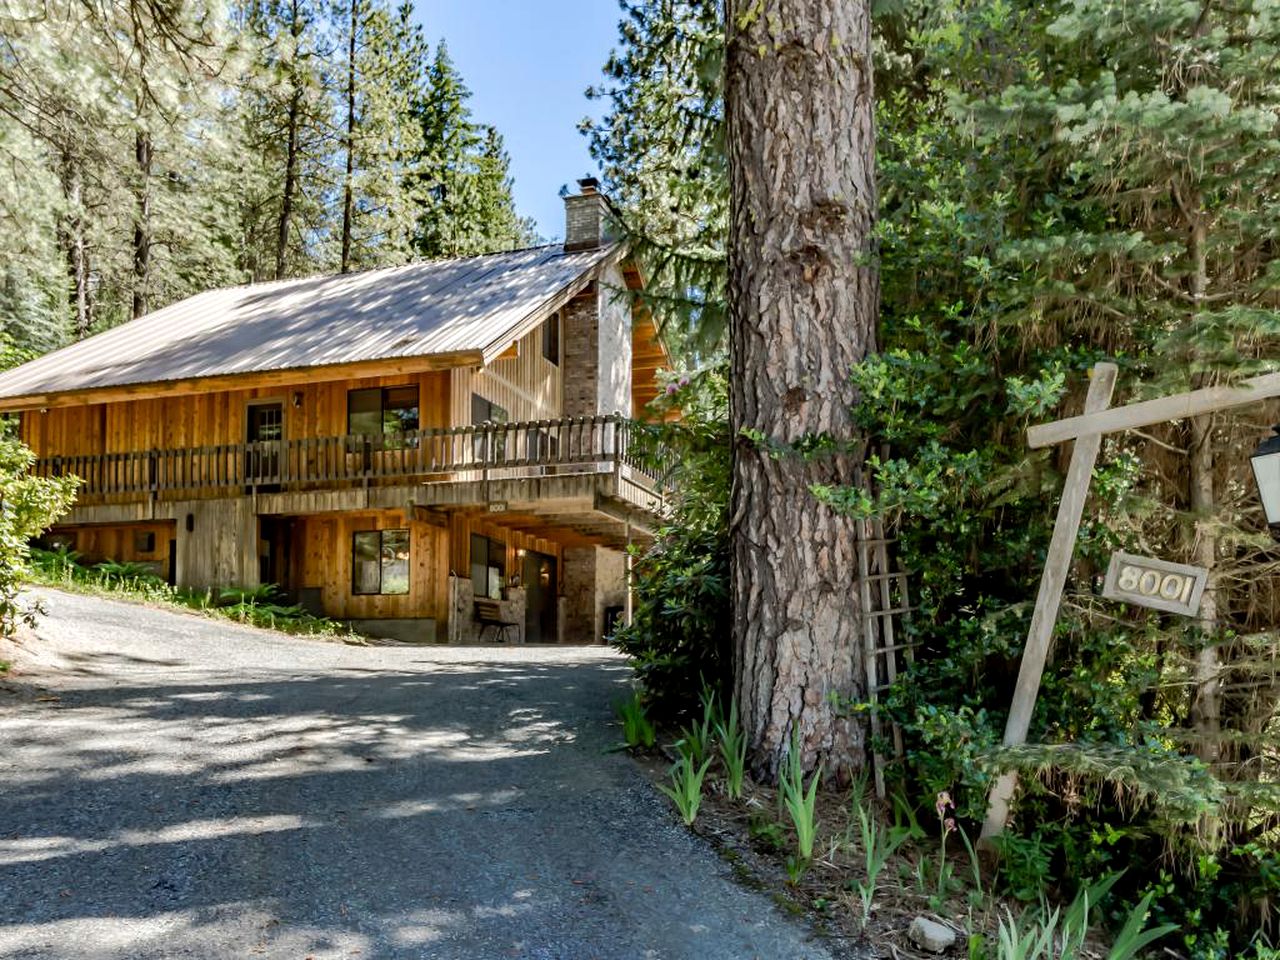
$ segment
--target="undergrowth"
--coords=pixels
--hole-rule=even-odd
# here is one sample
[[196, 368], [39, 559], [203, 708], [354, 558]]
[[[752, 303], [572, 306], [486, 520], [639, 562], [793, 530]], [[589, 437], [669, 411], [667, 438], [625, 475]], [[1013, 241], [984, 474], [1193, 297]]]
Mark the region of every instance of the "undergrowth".
[[252, 588], [194, 589], [173, 587], [155, 573], [151, 565], [136, 562], [106, 561], [90, 564], [83, 563], [80, 554], [65, 548], [46, 550], [32, 547], [29, 582], [89, 594], [175, 607], [235, 622], [292, 634], [348, 639], [355, 636], [347, 626], [339, 622], [312, 614], [300, 606], [283, 603], [280, 589], [271, 583]]

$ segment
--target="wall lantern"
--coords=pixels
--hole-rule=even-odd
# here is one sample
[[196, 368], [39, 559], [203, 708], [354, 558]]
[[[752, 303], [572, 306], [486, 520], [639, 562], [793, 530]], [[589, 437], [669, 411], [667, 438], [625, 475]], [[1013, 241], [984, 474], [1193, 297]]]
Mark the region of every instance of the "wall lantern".
[[1251, 464], [1268, 525], [1274, 528], [1280, 524], [1280, 424], [1272, 428], [1275, 434], [1263, 440], [1251, 456]]
[[292, 405], [296, 408], [301, 408], [303, 401], [303, 393], [300, 391], [295, 391], [292, 395]]

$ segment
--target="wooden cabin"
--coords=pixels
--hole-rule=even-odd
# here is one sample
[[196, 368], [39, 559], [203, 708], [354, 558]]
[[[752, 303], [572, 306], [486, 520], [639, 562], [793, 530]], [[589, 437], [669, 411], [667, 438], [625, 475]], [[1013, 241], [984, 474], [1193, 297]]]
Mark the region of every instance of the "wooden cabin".
[[607, 203], [590, 180], [567, 199], [565, 244], [344, 275], [258, 284], [200, 294], [0, 374], [0, 412], [15, 414], [41, 474], [80, 477], [78, 502], [46, 539], [79, 551], [85, 559], [145, 562], [176, 585], [197, 588], [277, 584], [289, 599], [371, 634], [422, 642], [468, 642], [503, 635], [528, 642], [598, 642], [626, 602], [626, 547], [651, 540], [663, 511], [663, 487], [649, 457], [635, 456], [634, 423], [657, 392], [655, 374], [667, 358], [652, 321], [626, 293], [641, 282], [623, 247], [607, 236]]

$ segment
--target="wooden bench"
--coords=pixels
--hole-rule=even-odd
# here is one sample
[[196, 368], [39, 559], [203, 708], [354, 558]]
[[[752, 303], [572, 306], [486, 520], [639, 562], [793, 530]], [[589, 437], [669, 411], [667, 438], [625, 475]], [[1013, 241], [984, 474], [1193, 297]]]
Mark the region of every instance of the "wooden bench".
[[493, 627], [496, 633], [496, 642], [506, 642], [509, 638], [509, 632], [520, 625], [517, 621], [509, 620], [503, 616], [502, 603], [496, 600], [488, 599], [476, 599], [474, 603], [477, 622], [481, 624], [481, 628], [478, 639], [482, 643], [486, 629]]

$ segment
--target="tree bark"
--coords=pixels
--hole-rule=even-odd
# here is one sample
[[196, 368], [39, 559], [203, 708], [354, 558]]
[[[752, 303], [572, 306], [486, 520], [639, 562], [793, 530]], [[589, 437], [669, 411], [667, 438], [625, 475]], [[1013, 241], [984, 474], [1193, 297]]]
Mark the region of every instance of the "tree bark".
[[90, 328], [88, 260], [82, 199], [82, 179], [79, 167], [75, 160], [69, 156], [63, 158], [62, 186], [68, 212], [59, 230], [61, 244], [67, 263], [68, 276], [70, 283], [70, 302], [74, 316], [74, 339], [80, 340], [88, 336]]
[[[1197, 654], [1194, 674], [1196, 683], [1192, 717], [1197, 732], [1196, 753], [1206, 763], [1216, 762], [1220, 755], [1221, 712], [1220, 679], [1221, 666], [1216, 637], [1219, 615], [1216, 583], [1217, 537], [1213, 523], [1215, 510], [1213, 428], [1213, 415], [1204, 415], [1190, 420], [1188, 502], [1195, 521], [1192, 548], [1193, 563], [1208, 570], [1208, 581], [1201, 599], [1198, 619], [1205, 643]], [[1203, 306], [1208, 284], [1206, 215], [1203, 210], [1203, 200], [1197, 191], [1188, 190], [1188, 256], [1191, 264], [1190, 291], [1193, 300], [1191, 321]], [[1193, 378], [1193, 388], [1207, 386], [1206, 377]]]
[[[299, 147], [298, 143], [303, 91], [302, 80], [294, 63], [291, 68], [292, 91], [289, 102], [286, 125], [286, 160], [280, 212], [277, 227], [277, 245], [275, 271], [275, 279], [285, 278], [286, 260], [296, 186]], [[290, 28], [294, 43], [293, 48], [296, 58], [299, 41], [303, 32], [303, 24], [297, 0], [293, 1], [291, 12], [292, 17]]]
[[354, 157], [354, 142], [356, 123], [356, 54], [359, 4], [357, 0], [350, 0], [350, 12], [346, 96], [347, 115], [346, 120], [346, 165], [344, 183], [343, 214], [341, 236], [341, 272], [345, 274], [350, 271], [354, 202], [353, 179], [355, 166]]
[[[735, 688], [757, 775], [773, 777], [795, 736], [809, 771], [821, 763], [828, 774], [844, 779], [865, 765], [865, 723], [847, 706], [867, 699], [856, 578], [855, 523], [819, 503], [810, 492], [811, 483], [852, 484], [860, 457], [849, 369], [874, 349], [879, 285], [871, 259], [876, 204], [869, 8], [864, 0], [731, 0], [727, 5], [726, 116], [731, 195], [729, 270], [731, 381], [730, 415], [734, 438], [731, 532]], [[802, 440], [821, 436], [834, 440], [834, 451], [803, 459], [785, 451]]]
[[133, 245], [134, 265], [132, 308], [132, 317], [136, 319], [148, 312], [149, 298], [149, 275], [151, 248], [151, 203], [152, 141], [149, 133], [138, 131], [135, 136], [135, 157], [138, 181], [136, 200], [136, 214]]

